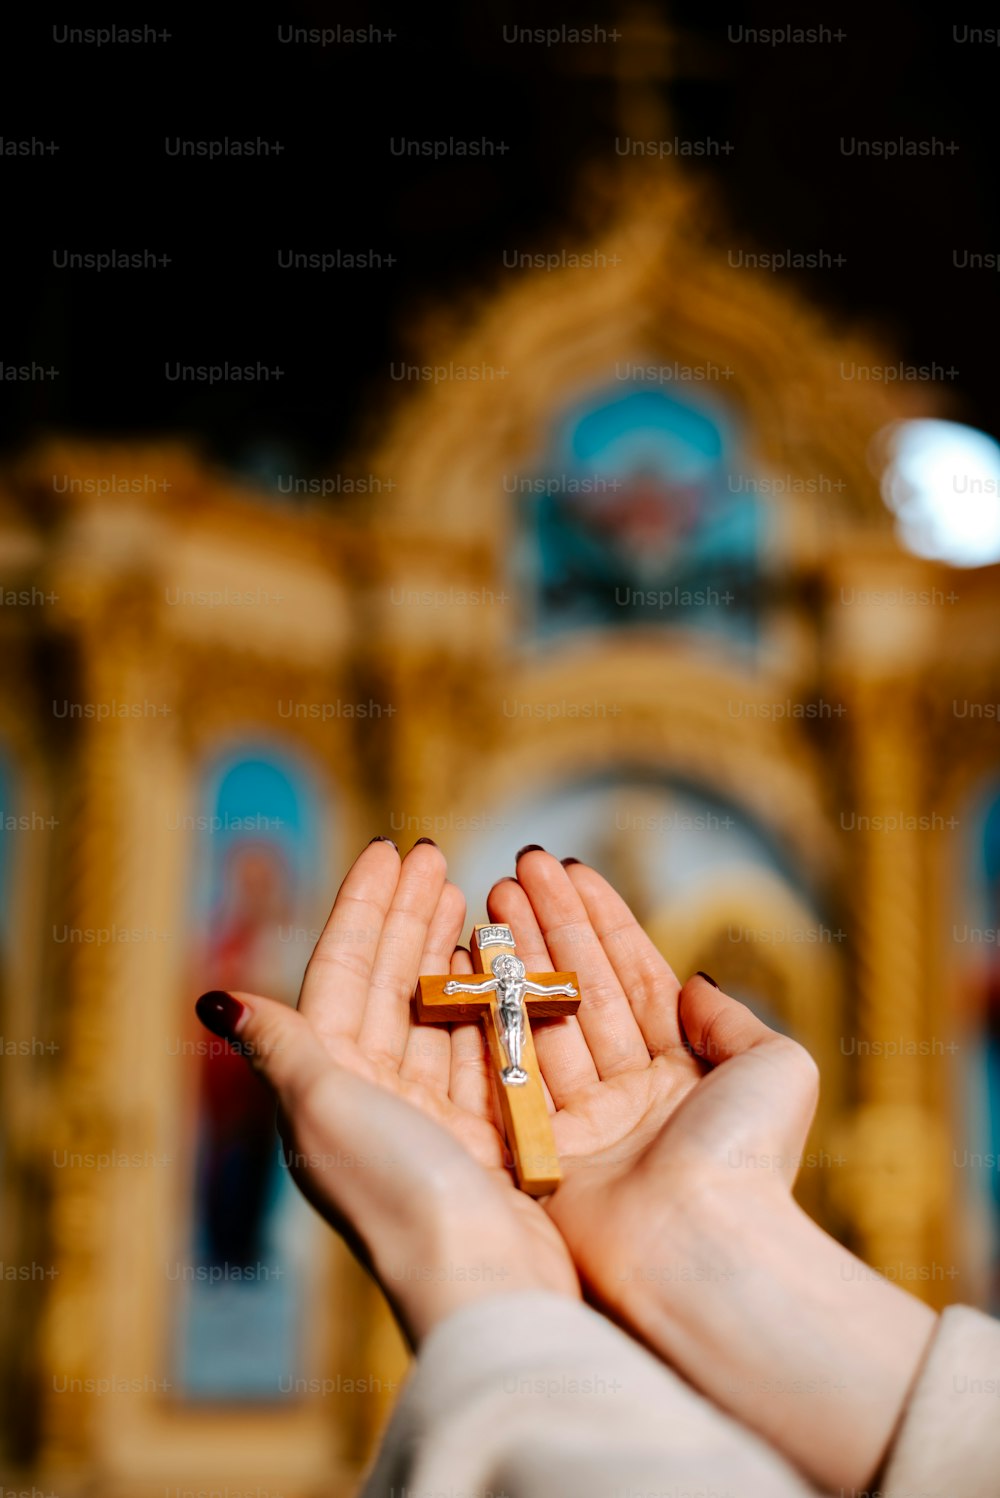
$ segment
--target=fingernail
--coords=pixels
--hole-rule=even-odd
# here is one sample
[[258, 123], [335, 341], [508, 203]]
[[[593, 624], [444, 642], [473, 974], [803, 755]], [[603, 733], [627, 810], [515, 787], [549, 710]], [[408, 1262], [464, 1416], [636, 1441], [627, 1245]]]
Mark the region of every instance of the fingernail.
[[718, 989], [719, 987], [718, 983], [710, 975], [703, 971], [699, 970], [696, 975], [701, 977], [711, 985]]
[[436, 847], [438, 846], [435, 840], [429, 837], [424, 836], [417, 839], [414, 846], [424, 844]]
[[515, 859], [515, 864], [526, 854], [533, 851], [545, 851], [540, 845], [534, 844], [529, 844], [522, 847], [517, 853]]
[[506, 875], [508, 876], [503, 876], [496, 882], [518, 882], [515, 876]]
[[566, 857], [560, 860], [564, 867], [575, 865], [581, 863], [581, 860], [574, 857]]
[[223, 1038], [229, 1038], [234, 1034], [246, 1007], [226, 991], [215, 990], [204, 993], [198, 999], [195, 1006], [197, 1015], [204, 1026], [212, 1033]]
[[389, 843], [398, 853], [398, 846], [392, 839], [382, 835], [377, 835], [370, 840], [370, 845], [376, 842], [384, 842]]

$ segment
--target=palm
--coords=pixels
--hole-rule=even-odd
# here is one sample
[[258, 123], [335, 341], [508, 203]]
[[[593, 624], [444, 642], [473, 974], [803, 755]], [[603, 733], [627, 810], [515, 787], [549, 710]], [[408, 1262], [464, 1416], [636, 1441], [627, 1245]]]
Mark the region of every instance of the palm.
[[[395, 1062], [370, 1055], [345, 1036], [328, 1037], [326, 1044], [332, 1058], [340, 1065], [394, 1093], [449, 1130], [478, 1162], [489, 1169], [501, 1169], [509, 1156], [496, 1107], [487, 1048], [478, 1024], [454, 1025], [450, 1035], [411, 1017], [407, 1048], [411, 1053], [424, 1047], [449, 1049], [448, 1066], [428, 1066], [417, 1076], [403, 1072]], [[552, 1123], [558, 1151], [569, 1169], [584, 1163], [591, 1165], [607, 1154], [620, 1166], [635, 1158], [660, 1130], [701, 1074], [699, 1063], [684, 1049], [669, 1055], [647, 1055], [627, 1070], [585, 1085], [554, 1111]], [[544, 1021], [535, 1028], [536, 1045], [545, 1054], [547, 1028], [559, 1026], [563, 1021]], [[453, 971], [466, 972], [471, 966], [465, 953], [458, 953], [453, 960]]]
[[573, 1097], [554, 1115], [553, 1126], [559, 1152], [570, 1170], [577, 1164], [591, 1165], [604, 1159], [625, 1169], [659, 1133], [701, 1074], [697, 1063], [686, 1054], [681, 1058], [652, 1057], [648, 1065], [599, 1081]]
[[[579, 1018], [541, 1021], [533, 1029], [536, 1051], [551, 1105], [556, 1146], [569, 1174], [584, 1164], [627, 1169], [657, 1134], [704, 1071], [683, 1043], [677, 1016], [678, 980], [613, 890], [595, 872], [578, 865], [571, 874], [541, 850], [525, 855], [519, 866], [519, 883], [507, 879], [494, 886], [488, 904], [490, 919], [511, 924], [528, 971], [577, 970], [583, 994]], [[478, 1025], [456, 1025], [451, 1034], [452, 1055], [447, 1096], [440, 1085], [411, 1099], [449, 1127], [483, 1163], [496, 1163], [504, 1154], [486, 1048]], [[416, 1048], [435, 1044], [427, 1033], [433, 1029], [410, 1018], [411, 1044]], [[467, 972], [471, 967], [466, 953], [456, 953], [451, 970]], [[613, 933], [602, 942], [598, 931]]]
[[[528, 971], [551, 971], [553, 964], [578, 971], [584, 997], [579, 1017], [538, 1023], [533, 1034], [552, 1113], [556, 1146], [571, 1176], [581, 1165], [627, 1171], [661, 1129], [702, 1072], [682, 1042], [677, 1017], [677, 980], [613, 890], [590, 869], [574, 868], [575, 879], [551, 856], [538, 851], [521, 859], [518, 882], [506, 880], [494, 887], [489, 900], [490, 918], [511, 924]], [[500, 1125], [484, 1039], [479, 1025], [434, 1026], [416, 1023], [409, 1000], [419, 972], [471, 972], [469, 955], [455, 946], [465, 918], [461, 893], [445, 880], [444, 860], [435, 848], [414, 849], [400, 870], [394, 853], [376, 846], [358, 861], [345, 883], [308, 969], [300, 1001], [333, 1061], [405, 1100], [448, 1130], [485, 1169], [503, 1174], [509, 1155]], [[369, 942], [361, 952], [353, 942], [361, 915]], [[519, 1196], [519, 1212], [535, 1204]], [[613, 928], [614, 940], [596, 934]]]
[[326, 1036], [324, 1042], [333, 1062], [396, 1095], [444, 1127], [460, 1141], [480, 1164], [489, 1169], [503, 1167], [505, 1147], [503, 1137], [492, 1115], [471, 1110], [449, 1097], [447, 1072], [436, 1078], [414, 1078], [402, 1075], [398, 1066], [387, 1060], [373, 1058], [364, 1052], [354, 1040], [340, 1036]]
[[551, 1282], [575, 1282], [575, 1275], [564, 1240], [547, 1214], [537, 1201], [514, 1188], [514, 1181], [505, 1164], [507, 1151], [503, 1135], [492, 1117], [457, 1103], [450, 1097], [443, 1081], [414, 1080], [405, 1076], [389, 1062], [372, 1060], [350, 1039], [326, 1037], [325, 1045], [333, 1061], [403, 1100], [443, 1127], [462, 1144], [469, 1154], [509, 1191], [508, 1203], [526, 1235], [532, 1259], [544, 1270], [547, 1266]]
[[455, 949], [465, 918], [464, 900], [457, 888], [445, 880], [445, 861], [436, 847], [416, 846], [402, 863], [387, 843], [375, 843], [361, 855], [346, 877], [304, 977], [299, 1006], [333, 1063], [395, 1095], [449, 1131], [509, 1191], [508, 1204], [533, 1248], [551, 1268], [553, 1281], [575, 1286], [576, 1277], [564, 1243], [539, 1203], [513, 1189], [513, 1181], [505, 1167], [506, 1144], [492, 1112], [489, 1078], [481, 1064], [481, 1044], [478, 1026], [434, 1027], [413, 1024], [409, 1000], [420, 972], [469, 971], [468, 954]]

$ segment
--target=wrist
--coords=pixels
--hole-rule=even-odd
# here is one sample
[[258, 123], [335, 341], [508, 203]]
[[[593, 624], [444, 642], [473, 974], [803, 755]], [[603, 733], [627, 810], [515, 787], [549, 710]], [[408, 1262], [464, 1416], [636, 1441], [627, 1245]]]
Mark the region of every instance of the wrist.
[[395, 1234], [388, 1252], [375, 1262], [376, 1275], [394, 1307], [410, 1344], [416, 1349], [436, 1327], [458, 1311], [473, 1304], [530, 1291], [551, 1291], [579, 1299], [579, 1283], [561, 1243], [553, 1254], [550, 1244], [533, 1242], [518, 1212], [511, 1210], [516, 1194], [505, 1190], [498, 1196], [488, 1190], [482, 1200], [467, 1193], [457, 1203], [453, 1200], [435, 1203], [406, 1238]]
[[620, 1304], [626, 1324], [717, 1402], [767, 1438], [824, 1487], [864, 1489], [881, 1465], [936, 1323], [929, 1307], [871, 1271], [814, 1223], [775, 1180], [742, 1192], [719, 1190], [710, 1183], [693, 1197], [691, 1211], [682, 1199], [671, 1206], [658, 1275], [632, 1278]]
[[620, 1320], [634, 1327], [642, 1326], [654, 1306], [665, 1318], [699, 1304], [692, 1288], [727, 1283], [735, 1274], [741, 1227], [741, 1204], [706, 1170], [665, 1178], [661, 1171], [653, 1185], [644, 1181], [615, 1208], [613, 1233], [597, 1239], [600, 1255], [589, 1277], [604, 1308]]

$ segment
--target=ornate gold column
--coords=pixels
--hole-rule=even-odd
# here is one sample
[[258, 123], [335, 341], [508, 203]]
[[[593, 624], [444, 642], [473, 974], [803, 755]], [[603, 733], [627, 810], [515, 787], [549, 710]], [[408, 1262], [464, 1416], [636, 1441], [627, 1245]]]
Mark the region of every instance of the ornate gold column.
[[841, 1040], [848, 1061], [847, 1090], [855, 1105], [840, 1121], [840, 1148], [846, 1160], [837, 1181], [837, 1200], [855, 1235], [858, 1252], [874, 1267], [931, 1300], [947, 1299], [946, 1267], [930, 1263], [936, 1219], [942, 1207], [948, 1142], [930, 1104], [927, 1069], [935, 1063], [934, 1037], [927, 1034], [928, 866], [950, 831], [927, 811], [921, 752], [921, 674], [941, 622], [936, 570], [869, 542], [867, 555], [842, 555], [829, 570], [828, 615], [838, 689], [848, 709], [849, 756], [842, 772], [837, 822], [847, 846], [854, 967], [853, 1034]]

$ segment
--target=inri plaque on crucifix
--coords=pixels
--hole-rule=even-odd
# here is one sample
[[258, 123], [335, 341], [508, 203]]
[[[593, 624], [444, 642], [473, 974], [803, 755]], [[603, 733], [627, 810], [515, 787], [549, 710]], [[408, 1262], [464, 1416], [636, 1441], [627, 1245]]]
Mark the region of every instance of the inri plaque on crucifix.
[[517, 956], [510, 926], [491, 924], [475, 926], [471, 948], [474, 975], [467, 978], [450, 975], [420, 977], [416, 992], [417, 1017], [424, 1022], [480, 1021], [485, 1027], [508, 1145], [511, 1149], [519, 1187], [530, 1195], [543, 1195], [553, 1190], [562, 1177], [531, 1033], [530, 1018], [550, 1018], [575, 1013], [581, 1001], [575, 972], [527, 974], [523, 963]]

